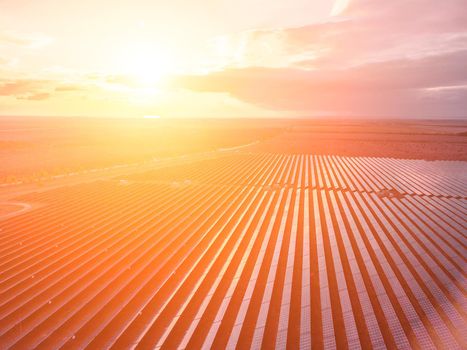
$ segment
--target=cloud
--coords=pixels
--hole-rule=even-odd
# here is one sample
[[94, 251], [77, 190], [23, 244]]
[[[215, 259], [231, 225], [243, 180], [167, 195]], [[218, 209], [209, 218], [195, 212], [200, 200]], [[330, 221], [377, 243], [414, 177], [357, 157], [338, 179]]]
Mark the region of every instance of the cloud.
[[236, 67], [258, 66], [279, 67], [289, 66], [293, 62], [301, 62], [308, 60], [309, 66], [315, 68], [338, 66], [348, 66], [365, 62], [411, 56], [430, 55], [452, 49], [450, 45], [467, 47], [467, 11], [465, 11], [465, 0], [446, 0], [441, 3], [434, 0], [395, 0], [389, 1], [353, 0], [340, 16], [332, 17], [329, 21], [291, 28], [274, 28], [246, 31], [230, 36], [217, 38], [213, 43], [214, 53], [220, 51], [231, 60], [225, 59], [225, 66]]
[[41, 33], [20, 33], [9, 31], [0, 31], [0, 46], [5, 45], [9, 45], [22, 47], [27, 48], [38, 48], [46, 46], [53, 42], [53, 38], [45, 35]]
[[44, 92], [40, 93], [37, 93], [20, 97], [17, 98], [19, 99], [35, 101], [39, 101], [47, 99], [51, 97], [51, 94], [49, 93]]
[[51, 92], [56, 84], [56, 82], [43, 80], [21, 79], [19, 80], [0, 80], [0, 97], [12, 97], [21, 100], [30, 100], [37, 101], [46, 99], [51, 97]]
[[398, 0], [379, 2], [371, 0], [356, 0], [351, 2], [344, 14], [351, 18], [362, 19], [373, 25], [377, 25], [381, 27], [396, 29], [396, 33], [403, 32], [407, 33], [410, 32], [427, 33], [440, 32], [455, 32], [467, 30], [467, 14], [465, 10], [465, 0], [445, 0], [441, 3], [435, 0]]
[[55, 87], [54, 91], [57, 92], [69, 92], [82, 90], [82, 87], [77, 85], [69, 84], [64, 84], [56, 87]]
[[25, 94], [35, 90], [39, 88], [43, 83], [42, 81], [30, 80], [9, 80], [5, 81], [0, 81], [0, 96], [13, 96]]
[[236, 35], [219, 39], [215, 46], [227, 56], [223, 69], [203, 76], [190, 76], [180, 77], [176, 80], [175, 85], [198, 91], [228, 93], [240, 100], [271, 109], [297, 112], [301, 114], [322, 111], [367, 115], [425, 116], [430, 115], [462, 116], [467, 114], [466, 86], [467, 82], [467, 13], [464, 0], [445, 0], [442, 4], [434, 0], [394, 0], [390, 1], [354, 0], [338, 15], [326, 22], [291, 28], [274, 28], [243, 32]]
[[254, 67], [239, 69], [231, 69], [202, 76], [187, 76], [178, 78], [175, 85], [197, 91], [208, 92], [226, 92], [241, 100], [271, 109], [305, 112], [320, 111], [333, 111], [348, 114], [370, 115], [423, 116], [437, 114], [444, 114], [452, 116], [462, 116], [465, 112], [467, 72], [464, 68], [467, 57], [467, 49], [463, 51], [434, 55], [417, 59], [402, 59], [363, 64], [358, 66], [339, 69], [305, 70], [293, 68], [270, 68]]

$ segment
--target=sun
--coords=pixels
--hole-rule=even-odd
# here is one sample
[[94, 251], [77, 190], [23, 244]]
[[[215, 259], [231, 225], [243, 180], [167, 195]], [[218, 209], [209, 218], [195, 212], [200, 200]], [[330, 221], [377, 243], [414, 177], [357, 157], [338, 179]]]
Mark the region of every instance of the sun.
[[172, 61], [166, 51], [163, 50], [150, 43], [133, 43], [128, 45], [127, 45], [117, 60], [118, 64], [117, 65], [118, 73], [124, 75], [142, 85], [156, 85], [163, 82], [163, 81], [173, 70], [173, 66]]

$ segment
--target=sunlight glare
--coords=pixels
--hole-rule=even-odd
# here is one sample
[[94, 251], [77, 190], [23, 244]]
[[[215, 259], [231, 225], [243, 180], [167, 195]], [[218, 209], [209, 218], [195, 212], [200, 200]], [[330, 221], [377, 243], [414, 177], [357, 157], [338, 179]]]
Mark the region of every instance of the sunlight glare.
[[153, 45], [145, 43], [137, 43], [139, 44], [128, 45], [118, 60], [119, 62], [119, 69], [121, 73], [135, 79], [139, 83], [143, 85], [154, 85], [162, 82], [171, 72], [173, 70], [172, 61], [164, 50], [158, 48]]
[[342, 14], [347, 8], [349, 6], [350, 0], [335, 0], [333, 7], [331, 11], [331, 16], [337, 16]]

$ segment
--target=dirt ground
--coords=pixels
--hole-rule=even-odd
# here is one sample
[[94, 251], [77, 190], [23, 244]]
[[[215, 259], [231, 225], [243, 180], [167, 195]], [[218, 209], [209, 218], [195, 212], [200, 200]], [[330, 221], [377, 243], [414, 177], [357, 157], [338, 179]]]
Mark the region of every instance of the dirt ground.
[[31, 181], [35, 178], [68, 173], [89, 169], [98, 169], [115, 165], [136, 163], [153, 159], [190, 154], [254, 143], [248, 150], [254, 152], [308, 154], [387, 157], [410, 159], [443, 160], [467, 160], [467, 120], [387, 120], [301, 119], [292, 120], [278, 119], [155, 120], [78, 118], [0, 118], [0, 183], [11, 183], [17, 181]]
[[443, 135], [378, 134], [370, 133], [329, 133], [295, 132], [291, 131], [283, 134], [275, 138], [254, 146], [253, 151], [280, 153], [330, 155], [353, 156], [386, 157], [406, 159], [445, 160], [460, 160], [467, 161], [467, 136]]
[[254, 146], [253, 151], [264, 152], [301, 154], [307, 153], [312, 154], [352, 156], [388, 157], [406, 159], [445, 160], [467, 160], [467, 120], [377, 120], [373, 121], [363, 120], [295, 120], [285, 127], [279, 135]]

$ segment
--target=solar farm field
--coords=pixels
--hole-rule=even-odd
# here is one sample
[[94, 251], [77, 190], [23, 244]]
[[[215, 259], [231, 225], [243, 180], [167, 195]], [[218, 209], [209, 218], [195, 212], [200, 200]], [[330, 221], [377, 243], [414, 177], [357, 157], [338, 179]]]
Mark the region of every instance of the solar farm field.
[[[59, 166], [72, 171], [27, 182], [26, 176], [0, 186], [0, 349], [198, 348], [422, 348], [466, 348], [466, 231], [467, 169], [463, 123], [344, 123], [271, 120], [268, 131], [255, 119], [241, 124], [232, 121], [194, 122], [140, 122], [68, 121], [56, 124], [46, 120], [47, 131], [28, 121], [9, 125], [2, 134], [10, 148], [1, 157], [7, 175], [34, 148], [37, 160], [21, 167], [23, 175]], [[98, 143], [98, 130], [107, 130], [106, 142]], [[90, 139], [97, 145], [93, 156], [86, 149]], [[24, 130], [13, 137], [8, 130]], [[45, 150], [51, 159], [39, 157]], [[15, 149], [18, 142], [26, 146]]]
[[98, 180], [26, 192], [9, 199], [16, 211], [7, 206], [0, 222], [0, 347], [6, 349], [102, 349], [106, 348], [167, 349], [326, 348], [390, 348], [459, 349], [467, 347], [466, 326], [467, 164], [461, 161], [430, 161], [389, 158], [259, 152], [246, 148], [213, 153], [201, 158], [189, 157], [178, 163]]

